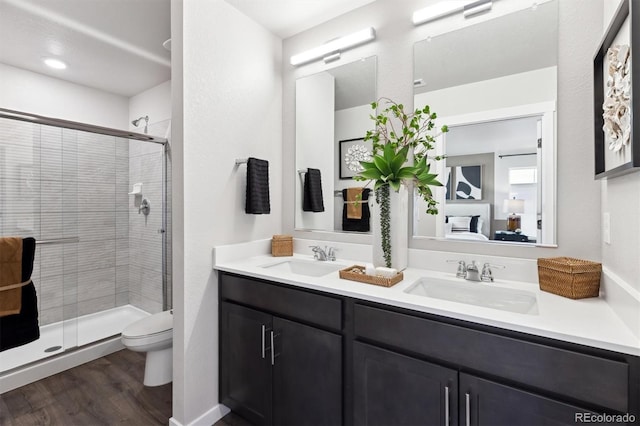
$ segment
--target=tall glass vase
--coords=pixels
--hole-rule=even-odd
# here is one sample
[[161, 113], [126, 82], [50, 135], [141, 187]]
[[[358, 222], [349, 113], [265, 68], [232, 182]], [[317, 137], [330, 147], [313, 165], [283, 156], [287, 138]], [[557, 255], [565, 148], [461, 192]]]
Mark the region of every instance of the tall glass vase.
[[[408, 261], [408, 191], [403, 184], [398, 192], [389, 189], [390, 207], [389, 211], [390, 237], [391, 267], [400, 271], [406, 269]], [[373, 240], [372, 247], [372, 263], [377, 267], [382, 266], [387, 267], [383, 247], [383, 241], [381, 223], [381, 206], [376, 202], [375, 197], [370, 197], [371, 201], [371, 224]]]

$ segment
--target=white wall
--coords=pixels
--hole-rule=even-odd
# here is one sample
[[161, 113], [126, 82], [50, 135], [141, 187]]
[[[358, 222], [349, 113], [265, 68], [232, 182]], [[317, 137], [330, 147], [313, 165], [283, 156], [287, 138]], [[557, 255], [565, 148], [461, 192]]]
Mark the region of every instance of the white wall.
[[[282, 214], [282, 127], [281, 40], [277, 38], [222, 0], [172, 0], [172, 92], [174, 96], [172, 115], [173, 198], [174, 342], [173, 424], [213, 424], [218, 401], [218, 279], [212, 268], [212, 248], [217, 245], [267, 238], [281, 232]], [[246, 166], [234, 167], [235, 159], [251, 156], [269, 160], [271, 199], [271, 215], [245, 215], [244, 210]]]
[[[598, 233], [593, 231], [600, 225], [600, 185], [593, 180], [593, 144], [592, 60], [595, 49], [601, 38], [602, 2], [559, 1], [558, 121], [557, 178], [558, 198], [557, 249], [478, 244], [448, 241], [425, 240], [411, 242], [413, 247], [426, 249], [531, 258], [566, 255], [595, 260], [599, 260], [601, 251]], [[376, 55], [378, 67], [377, 86], [378, 95], [390, 97], [407, 105], [413, 105], [413, 44], [438, 32], [461, 25], [464, 20], [461, 15], [454, 18], [416, 27], [411, 24], [412, 12], [426, 6], [428, 2], [417, 0], [379, 0], [354, 11], [285, 40], [283, 53], [286, 60], [291, 54], [322, 44], [326, 40], [369, 26], [376, 27], [377, 38], [374, 42], [343, 52], [340, 62], [344, 64], [365, 57]], [[284, 167], [285, 173], [293, 172], [294, 125], [295, 121], [293, 88], [295, 79], [325, 69], [326, 65], [321, 61], [297, 68], [284, 64], [284, 144], [285, 150]], [[285, 231], [292, 232], [293, 201], [284, 199]], [[325, 238], [343, 241], [355, 241], [353, 236], [333, 234]], [[495, 9], [519, 2], [494, 2]], [[307, 232], [296, 231], [296, 236], [309, 237]], [[483, 15], [483, 19], [495, 16], [493, 12]], [[318, 239], [322, 235], [314, 234], [313, 238]], [[288, 188], [285, 181], [285, 194]]]
[[[149, 116], [149, 125], [171, 119], [171, 81], [169, 80], [129, 98], [129, 130], [142, 133], [144, 128], [144, 120], [141, 121], [138, 127], [133, 126], [132, 121], [144, 116]], [[164, 134], [154, 136], [165, 136]]]
[[[640, 292], [640, 177], [640, 173], [636, 172], [628, 175], [607, 180], [601, 183], [602, 191], [602, 198], [601, 213], [610, 213], [611, 233], [611, 244], [602, 243], [602, 264], [609, 269], [634, 288]], [[607, 27], [619, 3], [619, 0], [605, 0], [604, 5], [604, 13], [603, 28]]]
[[296, 216], [296, 226], [306, 229], [333, 229], [334, 225], [333, 211], [334, 207], [333, 189], [334, 163], [334, 134], [335, 120], [334, 116], [335, 106], [335, 77], [328, 73], [321, 73], [296, 81], [296, 102], [297, 106], [296, 139], [302, 142], [296, 152], [296, 164], [298, 170], [305, 170], [309, 168], [319, 169], [321, 173], [324, 212], [306, 212], [302, 210], [304, 174], [297, 174], [295, 189], [295, 197], [297, 201]]
[[65, 81], [0, 63], [0, 107], [50, 117], [125, 130], [129, 128], [128, 119], [128, 98], [99, 90]]

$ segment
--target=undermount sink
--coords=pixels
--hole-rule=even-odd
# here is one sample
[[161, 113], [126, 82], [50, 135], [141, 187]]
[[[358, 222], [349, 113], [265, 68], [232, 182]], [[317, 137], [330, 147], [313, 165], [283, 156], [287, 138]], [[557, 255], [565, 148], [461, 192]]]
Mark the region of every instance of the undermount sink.
[[404, 291], [410, 294], [489, 308], [523, 314], [538, 315], [537, 299], [535, 294], [528, 291], [499, 287], [492, 284], [487, 284], [478, 282], [446, 280], [431, 278], [422, 278]]
[[297, 259], [292, 259], [270, 264], [263, 265], [262, 268], [295, 274], [314, 277], [318, 277], [326, 275], [344, 268], [344, 265], [337, 264], [333, 262], [327, 262], [307, 260]]

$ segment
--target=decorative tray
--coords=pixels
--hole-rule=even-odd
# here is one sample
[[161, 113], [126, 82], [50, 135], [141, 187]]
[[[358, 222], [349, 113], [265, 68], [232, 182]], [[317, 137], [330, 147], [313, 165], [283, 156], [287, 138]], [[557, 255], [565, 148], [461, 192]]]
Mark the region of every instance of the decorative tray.
[[374, 276], [365, 274], [365, 267], [360, 265], [354, 265], [339, 271], [339, 278], [344, 279], [386, 287], [390, 287], [403, 280], [403, 273], [399, 272], [394, 276], [390, 278], [379, 276]]

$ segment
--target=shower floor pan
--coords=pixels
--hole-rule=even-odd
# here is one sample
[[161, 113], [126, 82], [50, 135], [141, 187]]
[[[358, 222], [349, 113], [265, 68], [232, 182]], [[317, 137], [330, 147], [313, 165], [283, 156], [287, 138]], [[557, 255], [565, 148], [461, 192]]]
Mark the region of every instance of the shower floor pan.
[[120, 334], [127, 325], [150, 314], [130, 304], [92, 314], [82, 316], [72, 320], [62, 321], [46, 325], [40, 328], [41, 337], [34, 342], [8, 350], [0, 352], [0, 374], [11, 370], [64, 352], [65, 347], [64, 342], [73, 347], [81, 347], [106, 338]]

